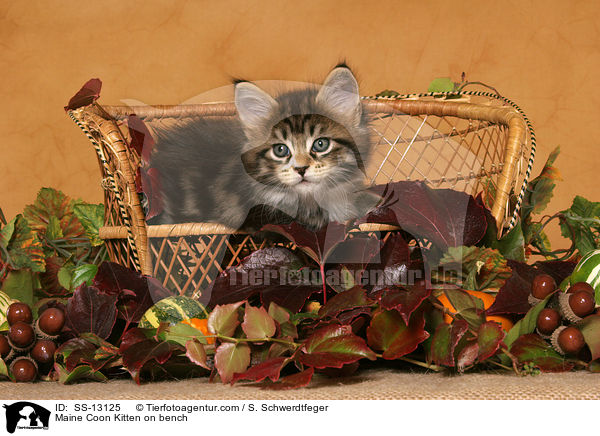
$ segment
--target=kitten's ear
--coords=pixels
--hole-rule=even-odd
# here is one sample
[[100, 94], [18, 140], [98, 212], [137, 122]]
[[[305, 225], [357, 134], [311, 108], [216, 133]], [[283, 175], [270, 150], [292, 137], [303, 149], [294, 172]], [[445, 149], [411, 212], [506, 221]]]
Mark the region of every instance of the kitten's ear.
[[317, 103], [322, 104], [344, 117], [360, 118], [361, 110], [360, 98], [358, 84], [350, 69], [344, 66], [340, 66], [332, 70], [324, 82], [316, 98]]
[[253, 129], [258, 128], [262, 128], [265, 122], [271, 117], [278, 107], [278, 103], [268, 94], [252, 83], [248, 82], [240, 82], [235, 85], [235, 104], [239, 116], [244, 126]]

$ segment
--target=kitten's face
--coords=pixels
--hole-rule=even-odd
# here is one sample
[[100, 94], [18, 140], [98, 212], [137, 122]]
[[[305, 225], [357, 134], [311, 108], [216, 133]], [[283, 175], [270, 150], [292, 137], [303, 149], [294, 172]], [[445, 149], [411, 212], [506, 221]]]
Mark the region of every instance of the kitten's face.
[[236, 85], [236, 107], [248, 140], [242, 154], [244, 166], [249, 175], [264, 185], [274, 188], [283, 194], [292, 190], [299, 194], [317, 194], [321, 196], [328, 191], [343, 186], [353, 190], [364, 170], [361, 153], [368, 148], [368, 135], [363, 134], [367, 130], [356, 81], [349, 69], [340, 66], [332, 71], [321, 87], [308, 87], [302, 91], [283, 94], [275, 99], [252, 83], [244, 82]]
[[358, 168], [356, 147], [352, 138], [345, 127], [324, 116], [312, 114], [313, 115], [296, 115], [286, 118], [275, 125], [272, 129], [269, 136], [262, 146], [255, 147], [244, 154], [244, 161], [247, 171], [257, 180], [267, 185], [273, 185], [295, 190], [300, 194], [310, 194], [323, 189], [334, 188], [342, 183], [351, 181]]

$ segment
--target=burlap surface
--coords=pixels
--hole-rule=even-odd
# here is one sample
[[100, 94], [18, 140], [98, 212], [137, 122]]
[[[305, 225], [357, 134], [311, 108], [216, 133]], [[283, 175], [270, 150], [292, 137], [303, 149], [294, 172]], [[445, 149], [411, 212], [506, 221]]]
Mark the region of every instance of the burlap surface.
[[364, 371], [354, 376], [337, 379], [316, 376], [309, 387], [287, 391], [268, 391], [256, 386], [238, 384], [232, 386], [209, 382], [205, 377], [183, 381], [155, 382], [139, 386], [130, 380], [115, 380], [105, 383], [84, 383], [67, 386], [49, 382], [29, 384], [0, 383], [0, 398], [25, 400], [62, 399], [94, 400], [105, 399], [135, 400], [142, 399], [199, 400], [325, 400], [350, 399], [355, 400], [384, 399], [461, 399], [470, 400], [491, 399], [495, 400], [542, 399], [600, 399], [600, 377], [596, 374], [578, 372], [520, 377], [513, 374], [467, 374], [459, 376], [446, 376], [438, 374], [418, 374], [379, 369]]

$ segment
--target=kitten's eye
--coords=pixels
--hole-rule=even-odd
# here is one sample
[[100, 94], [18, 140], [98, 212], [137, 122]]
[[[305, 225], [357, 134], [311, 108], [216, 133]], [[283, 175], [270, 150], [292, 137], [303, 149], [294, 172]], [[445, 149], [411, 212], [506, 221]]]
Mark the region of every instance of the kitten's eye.
[[312, 146], [311, 151], [319, 153], [324, 152], [328, 150], [330, 146], [330, 140], [327, 138], [319, 138], [314, 141]]
[[288, 156], [290, 153], [289, 148], [284, 144], [276, 144], [272, 146], [273, 154], [277, 157], [282, 158]]

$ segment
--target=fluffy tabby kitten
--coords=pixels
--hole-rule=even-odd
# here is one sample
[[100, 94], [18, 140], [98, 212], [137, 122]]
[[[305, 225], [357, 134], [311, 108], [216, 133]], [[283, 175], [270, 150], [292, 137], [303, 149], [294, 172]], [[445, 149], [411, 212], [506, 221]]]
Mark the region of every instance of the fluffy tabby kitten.
[[208, 117], [192, 121], [181, 127], [158, 130], [156, 151], [151, 164], [160, 170], [164, 211], [158, 218], [158, 223], [207, 222], [220, 222], [235, 228], [257, 228], [266, 223], [288, 223], [293, 220], [315, 231], [330, 221], [343, 222], [363, 215], [378, 200], [364, 191], [365, 185], [364, 163], [370, 150], [370, 137], [366, 112], [362, 106], [355, 77], [347, 66], [340, 65], [331, 71], [322, 86], [311, 85], [273, 97], [249, 81], [235, 83], [235, 101], [238, 117], [216, 119]]

